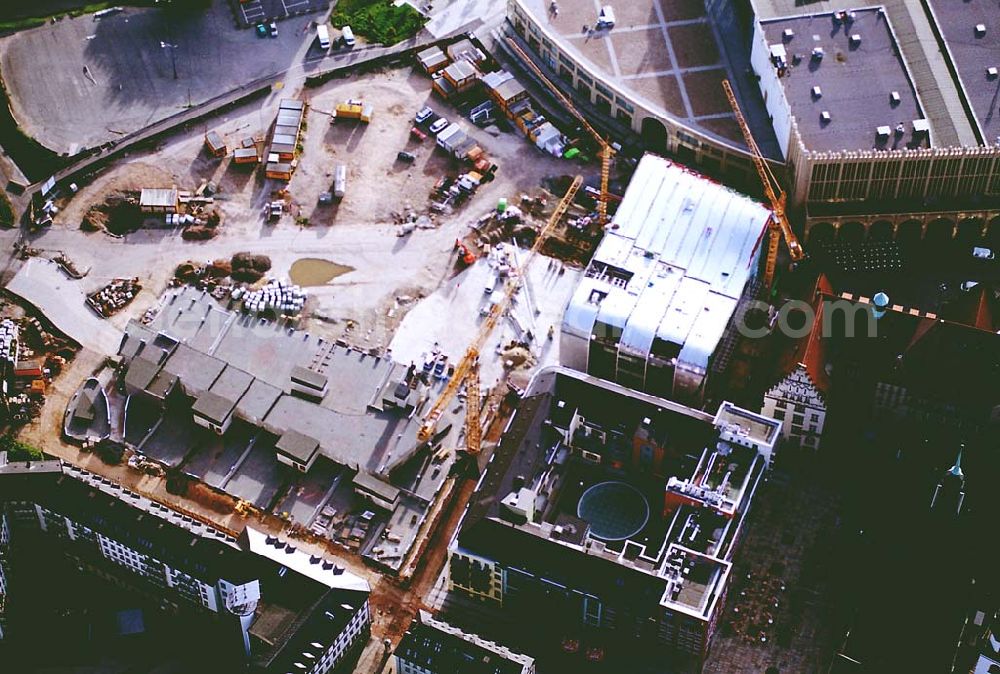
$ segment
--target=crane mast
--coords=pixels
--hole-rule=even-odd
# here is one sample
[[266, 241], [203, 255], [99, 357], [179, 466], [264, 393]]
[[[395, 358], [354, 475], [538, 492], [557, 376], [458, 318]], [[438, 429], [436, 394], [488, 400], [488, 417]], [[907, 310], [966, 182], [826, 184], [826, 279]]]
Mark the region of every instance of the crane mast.
[[531, 249], [514, 274], [508, 276], [501, 301], [494, 304], [462, 358], [456, 366], [453, 375], [426, 415], [418, 431], [417, 437], [420, 442], [428, 442], [437, 431], [437, 425], [443, 413], [463, 384], [467, 383], [467, 399], [465, 428], [467, 452], [474, 454], [479, 453], [481, 440], [478, 362], [481, 349], [501, 318], [510, 306], [534, 258], [558, 222], [567, 211], [583, 182], [582, 176], [576, 176], [569, 188], [536, 238]]
[[798, 261], [804, 258], [804, 252], [793, 231], [787, 217], [786, 208], [787, 196], [762, 154], [740, 109], [730, 82], [723, 79], [722, 86], [748, 148], [772, 211], [772, 216], [769, 222], [769, 232], [764, 281], [766, 287], [772, 287], [776, 266], [780, 239], [784, 239], [792, 261]]
[[607, 222], [607, 206], [609, 198], [609, 188], [611, 160], [615, 151], [607, 141], [586, 119], [575, 107], [568, 97], [563, 94], [543, 73], [512, 37], [508, 37], [507, 41], [511, 49], [519, 56], [522, 61], [549, 90], [574, 118], [579, 122], [581, 126], [597, 143], [601, 160], [601, 174], [600, 193], [597, 206], [599, 225], [604, 226]]

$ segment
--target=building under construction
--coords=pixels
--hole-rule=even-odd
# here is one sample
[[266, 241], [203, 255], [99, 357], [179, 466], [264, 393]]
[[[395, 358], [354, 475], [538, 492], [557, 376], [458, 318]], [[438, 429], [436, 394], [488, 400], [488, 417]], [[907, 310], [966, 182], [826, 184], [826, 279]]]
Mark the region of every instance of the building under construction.
[[561, 331], [561, 364], [652, 394], [691, 403], [701, 401], [710, 370], [719, 371], [726, 366], [736, 335], [734, 319], [757, 275], [761, 244], [771, 212], [751, 199], [655, 155], [643, 156], [617, 211], [565, 313]]

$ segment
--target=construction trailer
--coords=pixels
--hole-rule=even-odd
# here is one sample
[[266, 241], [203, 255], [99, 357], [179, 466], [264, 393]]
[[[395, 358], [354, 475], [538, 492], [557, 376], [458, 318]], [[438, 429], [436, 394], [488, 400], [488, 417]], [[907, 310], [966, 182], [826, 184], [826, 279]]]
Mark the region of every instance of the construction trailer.
[[450, 62], [449, 57], [437, 46], [428, 48], [416, 54], [416, 58], [418, 63], [426, 73], [432, 75], [447, 66]]
[[509, 118], [511, 109], [514, 104], [528, 99], [528, 92], [509, 72], [501, 70], [485, 74], [482, 79], [483, 85], [490, 97]]
[[342, 103], [338, 104], [333, 112], [331, 122], [343, 119], [357, 120], [364, 123], [369, 123], [373, 116], [374, 109], [372, 105], [365, 104], [362, 100], [350, 99]]
[[178, 212], [179, 204], [178, 190], [174, 188], [142, 188], [140, 195], [140, 210], [145, 213], [171, 214]]
[[470, 40], [466, 38], [453, 43], [446, 48], [447, 56], [454, 62], [464, 60], [476, 65], [486, 61], [486, 55]]
[[292, 164], [284, 162], [270, 162], [266, 165], [265, 172], [266, 177], [272, 179], [288, 181], [292, 179], [293, 168]]
[[277, 155], [279, 162], [268, 162], [273, 163], [289, 162], [293, 160], [298, 146], [302, 124], [305, 114], [304, 104], [300, 101], [292, 99], [283, 99], [279, 105], [279, 109], [271, 135], [269, 153]]
[[466, 91], [475, 85], [481, 75], [478, 69], [471, 62], [464, 60], [458, 60], [444, 68], [441, 72], [444, 78], [453, 87], [455, 92], [460, 93]]
[[216, 131], [210, 131], [205, 136], [205, 146], [212, 155], [219, 158], [226, 156], [228, 149], [224, 140]]
[[449, 80], [445, 78], [442, 72], [438, 72], [432, 76], [432, 88], [438, 95], [447, 100], [456, 94], [456, 90]]
[[237, 148], [234, 152], [233, 157], [235, 164], [257, 164], [259, 161], [259, 156], [256, 147], [252, 147], [250, 148]]

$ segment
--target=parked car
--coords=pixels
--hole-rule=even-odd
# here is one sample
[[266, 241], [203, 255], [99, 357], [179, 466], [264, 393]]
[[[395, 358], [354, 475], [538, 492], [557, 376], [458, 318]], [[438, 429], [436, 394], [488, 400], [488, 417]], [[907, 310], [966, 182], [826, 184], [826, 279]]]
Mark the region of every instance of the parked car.
[[414, 120], [418, 125], [423, 123], [434, 114], [433, 110], [429, 107], [425, 107], [416, 113]]
[[991, 260], [995, 258], [995, 254], [993, 250], [983, 247], [973, 247], [973, 257], [980, 259]]
[[341, 33], [341, 41], [344, 47], [350, 48], [354, 46], [356, 42], [355, 37], [352, 30], [350, 26], [343, 26]]
[[262, 38], [267, 37], [268, 33], [268, 29], [266, 25], [262, 23], [256, 24], [255, 30], [257, 37]]
[[980, 284], [976, 281], [964, 281], [960, 286], [961, 291], [970, 291]]
[[448, 119], [441, 117], [428, 127], [431, 134], [436, 135], [446, 128], [449, 124]]
[[278, 38], [278, 30], [276, 22], [272, 21], [269, 25], [269, 29], [270, 37], [274, 38]]
[[421, 142], [427, 139], [427, 134], [416, 126], [411, 128], [410, 133], [411, 138], [420, 142]]
[[412, 153], [405, 151], [401, 151], [397, 153], [397, 160], [407, 163], [413, 163], [416, 158]]

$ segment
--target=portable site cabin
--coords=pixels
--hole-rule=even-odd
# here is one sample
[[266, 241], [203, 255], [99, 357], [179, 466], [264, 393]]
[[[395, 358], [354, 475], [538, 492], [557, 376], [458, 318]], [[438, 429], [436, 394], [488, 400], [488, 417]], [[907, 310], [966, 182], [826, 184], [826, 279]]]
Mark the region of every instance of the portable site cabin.
[[210, 131], [205, 136], [205, 146], [214, 157], [224, 157], [227, 153], [227, 147], [225, 142], [221, 136], [215, 131]]
[[519, 101], [527, 99], [528, 93], [524, 86], [514, 78], [510, 78], [500, 84], [497, 88], [490, 91], [491, 98], [496, 101], [499, 106], [506, 114], [512, 105]]
[[462, 92], [468, 89], [474, 85], [478, 79], [479, 75], [478, 69], [469, 61], [459, 60], [444, 68], [442, 72], [445, 78], [454, 88], [458, 92]]
[[434, 74], [448, 65], [450, 61], [448, 57], [440, 48], [435, 46], [419, 52], [416, 56], [418, 63], [427, 74]]
[[282, 162], [272, 163], [267, 163], [265, 174], [267, 178], [286, 181], [291, 180], [292, 174], [292, 168], [291, 164]]
[[468, 39], [466, 38], [449, 45], [446, 49], [447, 56], [453, 61], [464, 60], [474, 64], [483, 63], [486, 59], [486, 55]]
[[277, 154], [280, 160], [290, 160], [294, 158], [296, 143], [296, 138], [292, 136], [278, 134], [273, 137], [270, 152]]
[[438, 72], [432, 76], [432, 89], [442, 97], [442, 98], [447, 99], [451, 98], [456, 92], [455, 88], [442, 72]]
[[178, 209], [178, 190], [171, 188], [142, 188], [140, 196], [140, 211], [147, 213], [176, 213]]
[[249, 148], [239, 148], [234, 151], [234, 163], [241, 164], [258, 163], [259, 159], [257, 151], [255, 147]]

